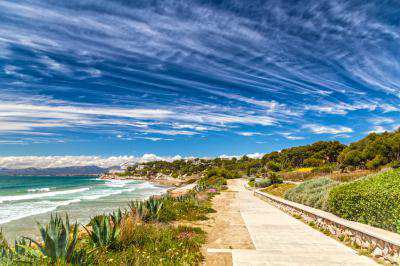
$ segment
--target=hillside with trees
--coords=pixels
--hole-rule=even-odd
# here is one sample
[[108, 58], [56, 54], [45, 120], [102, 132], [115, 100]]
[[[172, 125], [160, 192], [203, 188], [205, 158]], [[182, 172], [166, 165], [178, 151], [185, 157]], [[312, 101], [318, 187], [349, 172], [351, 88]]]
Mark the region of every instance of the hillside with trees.
[[369, 134], [368, 136], [357, 142], [352, 143], [342, 151], [339, 157], [339, 162], [342, 168], [350, 167], [351, 168], [360, 168], [377, 169], [388, 164], [398, 164], [400, 161], [400, 128], [396, 132], [385, 132], [381, 134], [373, 133]]
[[160, 161], [156, 161], [129, 166], [123, 175], [137, 175], [150, 177], [159, 174], [168, 175], [177, 178], [184, 178], [202, 175], [207, 171], [214, 168], [223, 169], [227, 176], [246, 176], [263, 177], [267, 176], [269, 172], [289, 172], [301, 168], [310, 168], [315, 172], [326, 173], [330, 173], [334, 171], [352, 171], [358, 169], [368, 169], [375, 170], [387, 165], [388, 166], [397, 167], [400, 163], [400, 130], [393, 132], [387, 132], [379, 134], [373, 133], [362, 139], [347, 146], [337, 141], [321, 141], [308, 145], [289, 148], [265, 154], [262, 158], [249, 158], [248, 156], [228, 158], [200, 159], [200, 158], [176, 160], [172, 162]]

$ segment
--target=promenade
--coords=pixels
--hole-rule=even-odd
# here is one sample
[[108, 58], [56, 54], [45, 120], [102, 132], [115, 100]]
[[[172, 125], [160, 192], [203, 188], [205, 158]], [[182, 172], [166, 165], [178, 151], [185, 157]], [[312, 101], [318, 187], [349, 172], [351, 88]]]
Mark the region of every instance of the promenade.
[[[212, 243], [207, 247], [207, 253], [231, 253], [231, 263], [234, 265], [338, 265], [377, 265], [372, 259], [357, 254], [354, 250], [316, 230], [256, 197], [249, 191], [244, 188], [242, 180], [230, 180], [228, 189], [236, 194], [230, 206], [238, 210], [252, 242], [254, 248], [246, 249], [213, 248]], [[220, 248], [222, 243], [218, 243]], [[225, 246], [229, 246], [228, 242]]]

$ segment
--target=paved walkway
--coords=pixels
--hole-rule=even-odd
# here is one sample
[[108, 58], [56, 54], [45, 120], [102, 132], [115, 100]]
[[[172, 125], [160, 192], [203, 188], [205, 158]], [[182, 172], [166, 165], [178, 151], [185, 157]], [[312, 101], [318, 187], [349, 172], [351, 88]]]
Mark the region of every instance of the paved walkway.
[[364, 256], [358, 255], [355, 251], [339, 242], [329, 237], [256, 197], [249, 191], [244, 188], [242, 181], [236, 180], [230, 183], [230, 189], [238, 192], [237, 201], [237, 205], [256, 249], [239, 250], [235, 249], [231, 250], [232, 254], [232, 261], [233, 265], [305, 265], [309, 266], [314, 265], [377, 265], [374, 261]]

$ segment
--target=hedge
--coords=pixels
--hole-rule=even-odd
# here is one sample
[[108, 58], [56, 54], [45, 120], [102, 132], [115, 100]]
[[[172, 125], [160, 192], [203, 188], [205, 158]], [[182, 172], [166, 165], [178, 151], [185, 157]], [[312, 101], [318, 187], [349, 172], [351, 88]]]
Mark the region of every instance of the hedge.
[[396, 225], [400, 220], [400, 169], [397, 169], [371, 176], [355, 181], [337, 186], [330, 191], [328, 201], [330, 211], [343, 218], [367, 224], [396, 232]]

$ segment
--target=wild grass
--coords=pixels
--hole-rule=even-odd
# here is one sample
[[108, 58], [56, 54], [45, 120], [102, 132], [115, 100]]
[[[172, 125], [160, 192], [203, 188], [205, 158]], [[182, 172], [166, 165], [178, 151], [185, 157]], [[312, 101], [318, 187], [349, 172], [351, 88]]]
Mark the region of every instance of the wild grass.
[[299, 185], [289, 190], [284, 194], [284, 198], [299, 203], [324, 210], [328, 210], [328, 200], [329, 192], [331, 189], [339, 184], [338, 182], [328, 178], [327, 177], [311, 180], [306, 181]]
[[185, 227], [182, 226], [176, 227], [168, 225], [148, 223], [138, 224], [133, 221], [128, 219], [122, 227], [121, 236], [114, 249], [104, 250], [98, 250], [94, 257], [93, 263], [97, 265], [195, 265], [201, 262], [202, 258], [200, 250], [201, 245], [205, 242], [205, 233], [201, 230], [197, 228]]

